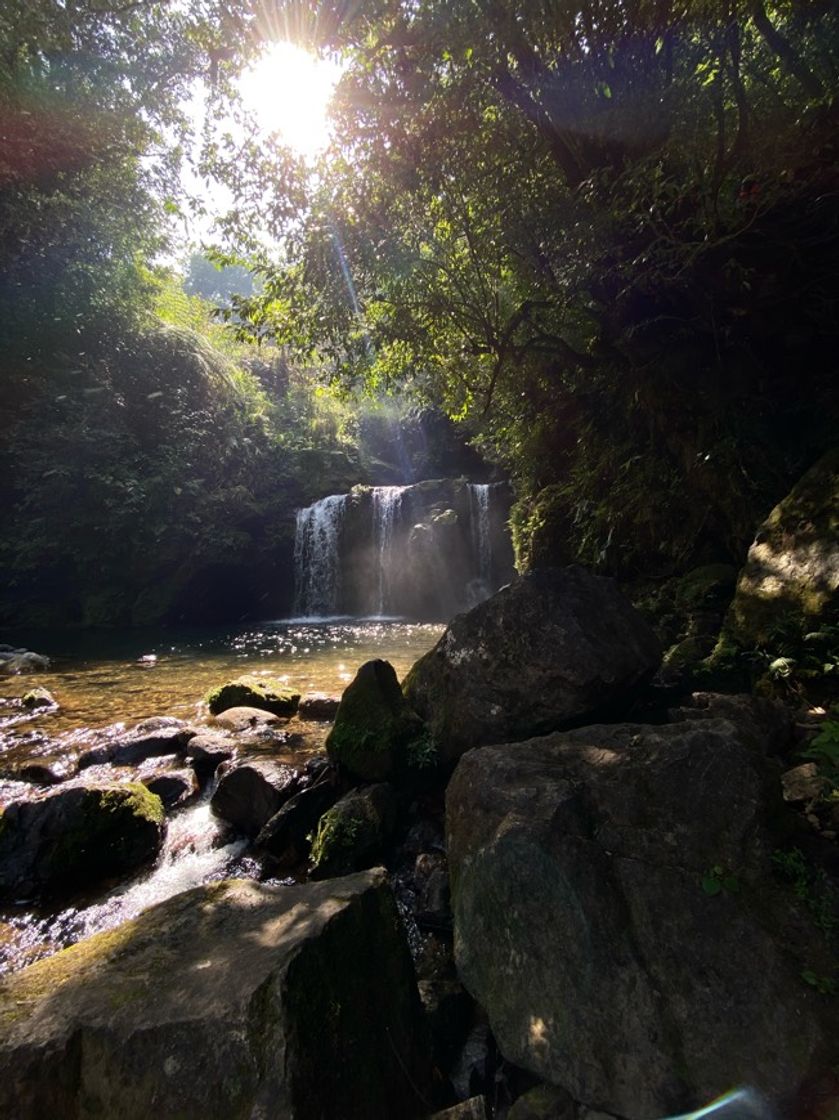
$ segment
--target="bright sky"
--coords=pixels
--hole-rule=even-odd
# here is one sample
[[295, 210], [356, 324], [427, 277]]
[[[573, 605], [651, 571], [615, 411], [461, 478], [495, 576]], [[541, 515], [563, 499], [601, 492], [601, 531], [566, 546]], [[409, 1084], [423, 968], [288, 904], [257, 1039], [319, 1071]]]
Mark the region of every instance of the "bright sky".
[[261, 57], [240, 79], [239, 87], [245, 106], [255, 117], [266, 133], [277, 132], [283, 141], [301, 155], [310, 159], [327, 145], [329, 138], [327, 110], [335, 86], [341, 74], [341, 67], [337, 62], [319, 58], [288, 42], [276, 42]]

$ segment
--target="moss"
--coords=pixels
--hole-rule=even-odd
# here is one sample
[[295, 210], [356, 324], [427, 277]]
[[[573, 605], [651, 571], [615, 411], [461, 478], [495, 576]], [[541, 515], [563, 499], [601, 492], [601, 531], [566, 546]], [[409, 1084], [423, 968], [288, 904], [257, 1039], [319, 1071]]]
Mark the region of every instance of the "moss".
[[344, 814], [332, 808], [321, 818], [311, 852], [313, 867], [318, 868], [351, 851], [354, 847], [361, 832], [367, 823], [361, 816]]
[[268, 711], [281, 716], [292, 716], [296, 710], [300, 699], [300, 694], [284, 685], [281, 681], [271, 678], [264, 678], [251, 675], [245, 675], [216, 687], [206, 694], [205, 700], [211, 713], [215, 715], [231, 708], [246, 706]]

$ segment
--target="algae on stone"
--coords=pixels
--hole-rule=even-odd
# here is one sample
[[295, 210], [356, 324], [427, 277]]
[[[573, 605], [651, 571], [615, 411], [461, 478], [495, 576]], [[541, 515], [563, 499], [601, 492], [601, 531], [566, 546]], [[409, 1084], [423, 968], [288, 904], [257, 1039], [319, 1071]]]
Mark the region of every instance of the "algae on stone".
[[204, 697], [210, 711], [213, 716], [232, 708], [247, 707], [264, 710], [280, 716], [291, 716], [295, 713], [301, 694], [289, 688], [281, 681], [272, 678], [253, 675], [244, 675], [214, 688]]

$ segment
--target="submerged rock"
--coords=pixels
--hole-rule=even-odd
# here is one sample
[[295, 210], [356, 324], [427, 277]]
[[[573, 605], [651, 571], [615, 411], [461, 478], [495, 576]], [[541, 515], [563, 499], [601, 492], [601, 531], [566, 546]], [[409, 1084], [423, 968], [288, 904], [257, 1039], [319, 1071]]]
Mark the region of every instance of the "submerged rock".
[[0, 778], [16, 781], [31, 782], [46, 785], [54, 785], [73, 777], [79, 770], [79, 755], [73, 748], [59, 746], [55, 741], [45, 740], [38, 740], [33, 742], [21, 742], [0, 753]]
[[246, 706], [241, 706], [227, 709], [216, 716], [214, 722], [222, 729], [236, 733], [248, 731], [261, 731], [274, 728], [280, 724], [280, 718], [275, 714], [262, 709]]
[[53, 695], [46, 688], [38, 687], [28, 691], [22, 698], [22, 703], [23, 707], [29, 710], [49, 709], [54, 710], [58, 710], [58, 704]]
[[300, 698], [300, 694], [282, 683], [271, 678], [252, 675], [245, 675], [211, 690], [205, 698], [211, 714], [216, 715], [230, 708], [248, 707], [265, 710], [279, 716], [292, 716], [296, 711]]
[[366, 781], [382, 781], [404, 773], [412, 768], [421, 769], [426, 762], [433, 763], [429, 742], [422, 722], [405, 700], [393, 668], [388, 661], [377, 659], [364, 663], [343, 694], [333, 727], [326, 741], [329, 757], [351, 774]]
[[320, 879], [342, 875], [371, 866], [382, 855], [384, 847], [393, 832], [396, 823], [397, 809], [395, 793], [392, 787], [384, 782], [371, 786], [350, 791], [322, 816], [312, 845], [311, 856], [311, 878]]
[[[593, 726], [512, 745], [489, 747], [463, 756], [447, 792], [447, 818], [457, 961], [461, 979], [485, 1010], [504, 1057], [569, 1092], [581, 1104], [634, 1120], [696, 1109], [735, 1084], [748, 1084], [780, 1103], [814, 1071], [830, 1069], [839, 1051], [835, 1031], [838, 998], [807, 985], [801, 975], [831, 976], [835, 963], [829, 941], [790, 887], [773, 876], [773, 854], [779, 842], [766, 828], [782, 814], [778, 771], [742, 742], [736, 726], [721, 719], [659, 727], [632, 725]], [[822, 905], [830, 907], [830, 885], [822, 884]]]
[[60, 896], [133, 871], [153, 860], [161, 849], [165, 827], [163, 806], [160, 799], [139, 783], [103, 783], [94, 785], [71, 785], [8, 804], [0, 816], [0, 898]]
[[428, 725], [444, 762], [454, 763], [469, 747], [522, 739], [615, 709], [631, 697], [634, 689], [652, 675], [660, 660], [660, 646], [650, 626], [622, 595], [613, 581], [576, 566], [531, 572], [519, 578], [476, 608], [455, 618], [434, 648], [413, 666], [403, 685], [406, 698]]
[[299, 772], [291, 766], [270, 760], [253, 760], [233, 765], [222, 774], [211, 801], [211, 807], [214, 814], [248, 836], [255, 837], [263, 826], [298, 789]]
[[422, 1099], [429, 1091], [430, 1064], [411, 960], [394, 903], [381, 870], [322, 883], [274, 888], [237, 880], [203, 886], [172, 898], [113, 931], [97, 935], [0, 982], [0, 1114], [10, 1117], [103, 1116], [131, 1120], [228, 1120], [256, 1116], [282, 1120], [397, 1118], [415, 1120], [428, 1113]]

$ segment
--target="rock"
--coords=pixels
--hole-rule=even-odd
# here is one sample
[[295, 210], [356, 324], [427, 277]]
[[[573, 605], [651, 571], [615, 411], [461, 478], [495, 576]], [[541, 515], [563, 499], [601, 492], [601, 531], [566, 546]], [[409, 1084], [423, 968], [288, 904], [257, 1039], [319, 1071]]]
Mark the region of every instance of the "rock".
[[736, 725], [742, 743], [759, 753], [770, 756], [783, 754], [790, 744], [793, 727], [793, 716], [787, 707], [777, 700], [745, 694], [730, 694], [707, 692], [693, 692], [684, 707], [669, 710], [668, 717], [672, 722], [693, 721], [700, 719], [725, 719]]
[[0, 818], [0, 897], [7, 898], [58, 896], [132, 872], [153, 860], [161, 848], [165, 829], [163, 807], [159, 799], [139, 784], [102, 783], [95, 785], [74, 785], [43, 793], [29, 800], [15, 801], [6, 806]]
[[594, 726], [516, 744], [482, 748], [463, 757], [447, 790], [447, 819], [457, 964], [465, 986], [485, 1009], [504, 1058], [569, 1091], [581, 1104], [634, 1120], [697, 1108], [735, 1084], [749, 1084], [777, 1101], [800, 1085], [812, 1069], [827, 1069], [836, 1059], [836, 998], [818, 994], [801, 980], [802, 969], [830, 976], [831, 947], [789, 887], [773, 876], [771, 855], [777, 844], [766, 823], [779, 817], [777, 771], [744, 742], [732, 722], [711, 719], [659, 727], [635, 725]]
[[428, 725], [443, 761], [452, 765], [469, 747], [520, 739], [577, 722], [625, 703], [639, 685], [652, 675], [661, 657], [658, 642], [651, 628], [608, 579], [595, 576], [579, 566], [530, 572], [519, 578], [473, 610], [454, 619], [436, 646], [413, 666], [404, 683], [405, 696]]
[[732, 565], [717, 563], [703, 566], [693, 569], [675, 581], [674, 592], [674, 602], [680, 612], [693, 615], [697, 612], [709, 612], [715, 613], [725, 608], [730, 602], [734, 592], [738, 573]]
[[783, 797], [786, 802], [794, 803], [816, 801], [830, 793], [831, 789], [831, 784], [827, 778], [819, 775], [817, 765], [813, 763], [805, 763], [787, 770], [782, 776]]
[[48, 670], [50, 663], [49, 658], [30, 651], [22, 650], [17, 650], [12, 652], [7, 656], [0, 658], [0, 673], [11, 675], [19, 675]]
[[752, 646], [771, 639], [775, 631], [795, 618], [811, 629], [839, 599], [839, 448], [827, 454], [810, 469], [793, 489], [772, 511], [759, 529], [738, 579], [735, 597], [726, 618], [725, 631], [742, 646]]
[[442, 1071], [448, 1071], [462, 1048], [468, 1032], [474, 1004], [470, 996], [456, 979], [441, 979], [437, 980], [419, 980], [418, 987], [431, 1035], [435, 1065]]
[[0, 778], [49, 785], [54, 785], [73, 777], [79, 770], [79, 757], [75, 750], [66, 747], [60, 748], [52, 740], [32, 742], [21, 742], [0, 753]]
[[184, 806], [194, 799], [200, 791], [198, 777], [193, 769], [169, 769], [157, 771], [147, 776], [143, 775], [142, 784], [152, 793], [159, 797], [166, 809], [172, 809]]
[[174, 753], [183, 754], [189, 741], [196, 734], [195, 730], [179, 721], [165, 717], [158, 717], [145, 721], [133, 728], [128, 737], [114, 744], [109, 761], [118, 766], [135, 766], [150, 758]]
[[343, 694], [333, 727], [326, 741], [329, 757], [351, 774], [366, 781], [380, 781], [402, 775], [413, 767], [420, 768], [427, 761], [434, 763], [428, 752], [429, 745], [422, 722], [405, 701], [393, 667], [385, 660], [372, 660], [363, 664]]
[[186, 747], [186, 757], [195, 770], [202, 784], [210, 780], [222, 763], [236, 758], [236, 742], [226, 734], [209, 730], [198, 732], [189, 742]]
[[22, 703], [23, 707], [29, 710], [44, 709], [48, 708], [53, 710], [57, 710], [58, 706], [57, 702], [51, 693], [46, 689], [42, 687], [37, 687], [24, 694], [22, 698]]
[[196, 1118], [218, 1120], [260, 1116], [283, 1120], [325, 1117], [359, 1120], [386, 1116], [417, 1120], [427, 1112], [418, 1095], [429, 1093], [430, 1073], [424, 1030], [409, 953], [384, 873], [378, 870], [324, 883], [272, 888], [237, 880], [206, 885], [176, 896], [115, 929], [83, 941], [0, 982], [0, 1114], [10, 1117], [103, 1116], [131, 1120]]
[[483, 1095], [470, 1098], [440, 1112], [434, 1113], [431, 1120], [489, 1120]]
[[334, 771], [329, 771], [294, 795], [264, 826], [256, 838], [256, 847], [270, 856], [279, 867], [290, 867], [299, 864], [306, 856], [310, 847], [309, 837], [314, 833], [320, 819], [339, 799], [341, 792]]
[[222, 728], [236, 733], [251, 730], [257, 730], [274, 727], [280, 723], [279, 717], [272, 713], [256, 708], [243, 706], [228, 709], [216, 716], [215, 724]]
[[291, 766], [271, 760], [252, 760], [236, 764], [225, 770], [211, 799], [212, 812], [246, 835], [254, 838], [266, 823], [297, 790], [299, 782], [299, 772]]
[[381, 854], [395, 827], [397, 814], [396, 796], [392, 788], [386, 782], [351, 791], [338, 800], [321, 818], [311, 851], [311, 878], [320, 879], [343, 875], [372, 866]]
[[333, 721], [340, 703], [340, 698], [318, 693], [303, 697], [298, 707], [297, 715], [302, 719], [318, 721]]
[[574, 1101], [566, 1090], [549, 1085], [539, 1085], [525, 1093], [515, 1101], [508, 1113], [508, 1120], [577, 1120], [577, 1111]]
[[270, 712], [278, 716], [292, 716], [296, 711], [301, 695], [273, 678], [252, 675], [245, 675], [211, 690], [205, 698], [211, 714], [216, 715], [232, 708], [247, 707], [259, 709]]

